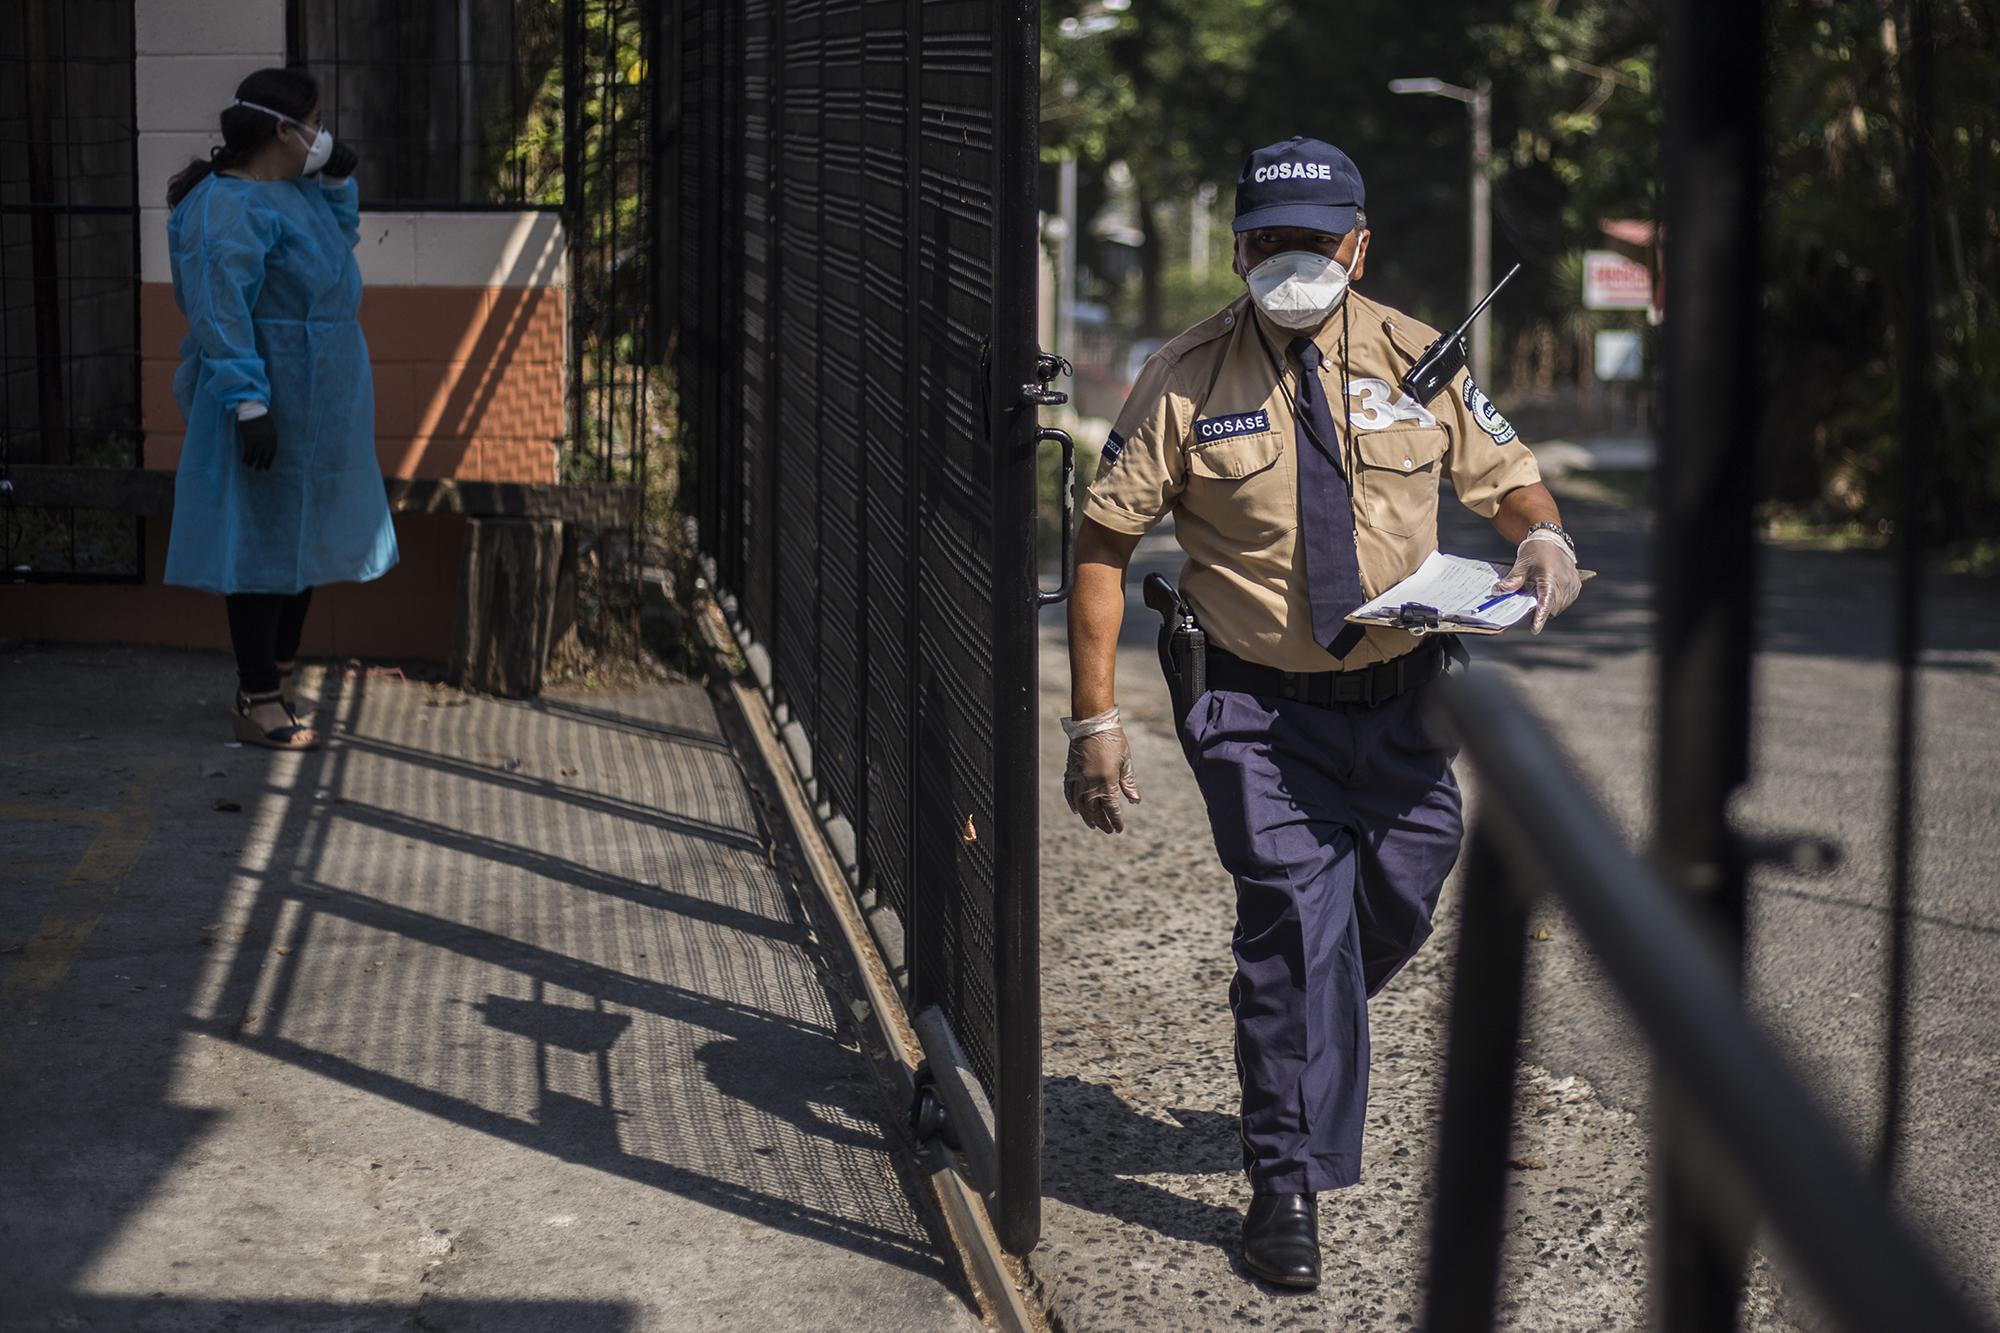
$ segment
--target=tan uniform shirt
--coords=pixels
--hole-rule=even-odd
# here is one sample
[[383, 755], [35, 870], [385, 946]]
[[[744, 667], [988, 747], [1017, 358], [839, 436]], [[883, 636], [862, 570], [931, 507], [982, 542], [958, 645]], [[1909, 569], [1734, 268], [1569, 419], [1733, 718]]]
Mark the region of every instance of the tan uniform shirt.
[[[1417, 641], [1406, 632], [1374, 626], [1346, 657], [1335, 659], [1314, 641], [1299, 526], [1297, 433], [1291, 406], [1301, 370], [1286, 348], [1297, 335], [1268, 321], [1246, 295], [1169, 343], [1146, 364], [1108, 440], [1085, 506], [1085, 516], [1119, 533], [1143, 534], [1171, 509], [1177, 538], [1187, 555], [1179, 586], [1213, 643], [1248, 661], [1294, 671], [1353, 669], [1407, 653]], [[1433, 403], [1418, 407], [1397, 384], [1437, 335], [1436, 330], [1351, 290], [1315, 337], [1324, 357], [1318, 373], [1335, 417], [1353, 504], [1356, 550], [1363, 589], [1371, 598], [1409, 575], [1435, 547], [1440, 481], [1447, 475], [1464, 505], [1490, 519], [1507, 493], [1541, 478], [1532, 455], [1464, 371]], [[1337, 421], [1345, 367], [1347, 423]]]

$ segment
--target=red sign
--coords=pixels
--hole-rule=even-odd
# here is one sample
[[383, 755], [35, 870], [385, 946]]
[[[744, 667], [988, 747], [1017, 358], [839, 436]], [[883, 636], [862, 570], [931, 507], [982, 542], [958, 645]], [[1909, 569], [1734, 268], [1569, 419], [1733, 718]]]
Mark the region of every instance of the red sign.
[[1653, 292], [1652, 275], [1647, 267], [1612, 251], [1593, 250], [1584, 253], [1583, 304], [1589, 310], [1646, 310], [1651, 308]]

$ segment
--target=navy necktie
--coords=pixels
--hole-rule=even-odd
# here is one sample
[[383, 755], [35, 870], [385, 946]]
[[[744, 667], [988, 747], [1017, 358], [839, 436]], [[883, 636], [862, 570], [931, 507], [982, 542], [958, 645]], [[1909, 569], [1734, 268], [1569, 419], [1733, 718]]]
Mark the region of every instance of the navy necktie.
[[1311, 338], [1299, 337], [1288, 348], [1303, 368], [1296, 397], [1296, 438], [1299, 478], [1299, 503], [1314, 640], [1335, 657], [1343, 657], [1364, 637], [1365, 627], [1345, 622], [1344, 617], [1364, 601], [1356, 554], [1351, 496], [1337, 460], [1339, 438], [1318, 372], [1323, 356]]

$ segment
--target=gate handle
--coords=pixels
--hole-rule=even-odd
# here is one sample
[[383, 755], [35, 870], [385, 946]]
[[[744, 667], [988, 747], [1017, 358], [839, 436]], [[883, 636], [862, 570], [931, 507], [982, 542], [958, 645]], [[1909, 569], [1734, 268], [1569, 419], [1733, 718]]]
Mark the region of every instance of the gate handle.
[[1074, 528], [1074, 487], [1076, 468], [1074, 441], [1067, 431], [1054, 427], [1038, 427], [1035, 436], [1036, 444], [1052, 441], [1061, 443], [1063, 460], [1061, 498], [1061, 515], [1060, 566], [1058, 587], [1052, 591], [1037, 588], [1037, 606], [1044, 607], [1065, 601], [1070, 595], [1072, 588], [1073, 532]]

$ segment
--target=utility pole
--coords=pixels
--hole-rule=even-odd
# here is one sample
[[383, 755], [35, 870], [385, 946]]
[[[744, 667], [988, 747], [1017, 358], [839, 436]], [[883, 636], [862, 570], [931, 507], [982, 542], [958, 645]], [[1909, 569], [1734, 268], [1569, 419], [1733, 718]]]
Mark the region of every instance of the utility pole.
[[[1471, 260], [1468, 309], [1475, 307], [1491, 287], [1491, 212], [1489, 163], [1491, 154], [1491, 84], [1482, 78], [1477, 85], [1468, 104], [1471, 120], [1470, 190]], [[1483, 385], [1489, 384], [1491, 319], [1480, 319], [1470, 331], [1470, 362], [1474, 380]]]
[[1079, 237], [1078, 198], [1078, 165], [1075, 156], [1066, 155], [1060, 162], [1058, 180], [1058, 214], [1063, 223], [1056, 279], [1057, 293], [1056, 350], [1064, 356], [1075, 356], [1075, 331], [1074, 310], [1077, 288], [1077, 253]]
[[[1491, 216], [1489, 167], [1491, 155], [1491, 84], [1482, 78], [1475, 88], [1467, 88], [1432, 77], [1390, 80], [1391, 93], [1441, 96], [1467, 105], [1471, 129], [1469, 161], [1470, 262], [1468, 280], [1468, 309], [1477, 305], [1491, 287]], [[1481, 320], [1470, 331], [1469, 361], [1474, 379], [1483, 384], [1489, 381], [1490, 360], [1489, 321]]]
[[1198, 189], [1192, 208], [1190, 235], [1190, 275], [1196, 282], [1205, 281], [1209, 272], [1209, 251], [1211, 240], [1211, 214], [1217, 192], [1214, 182], [1207, 182]]

